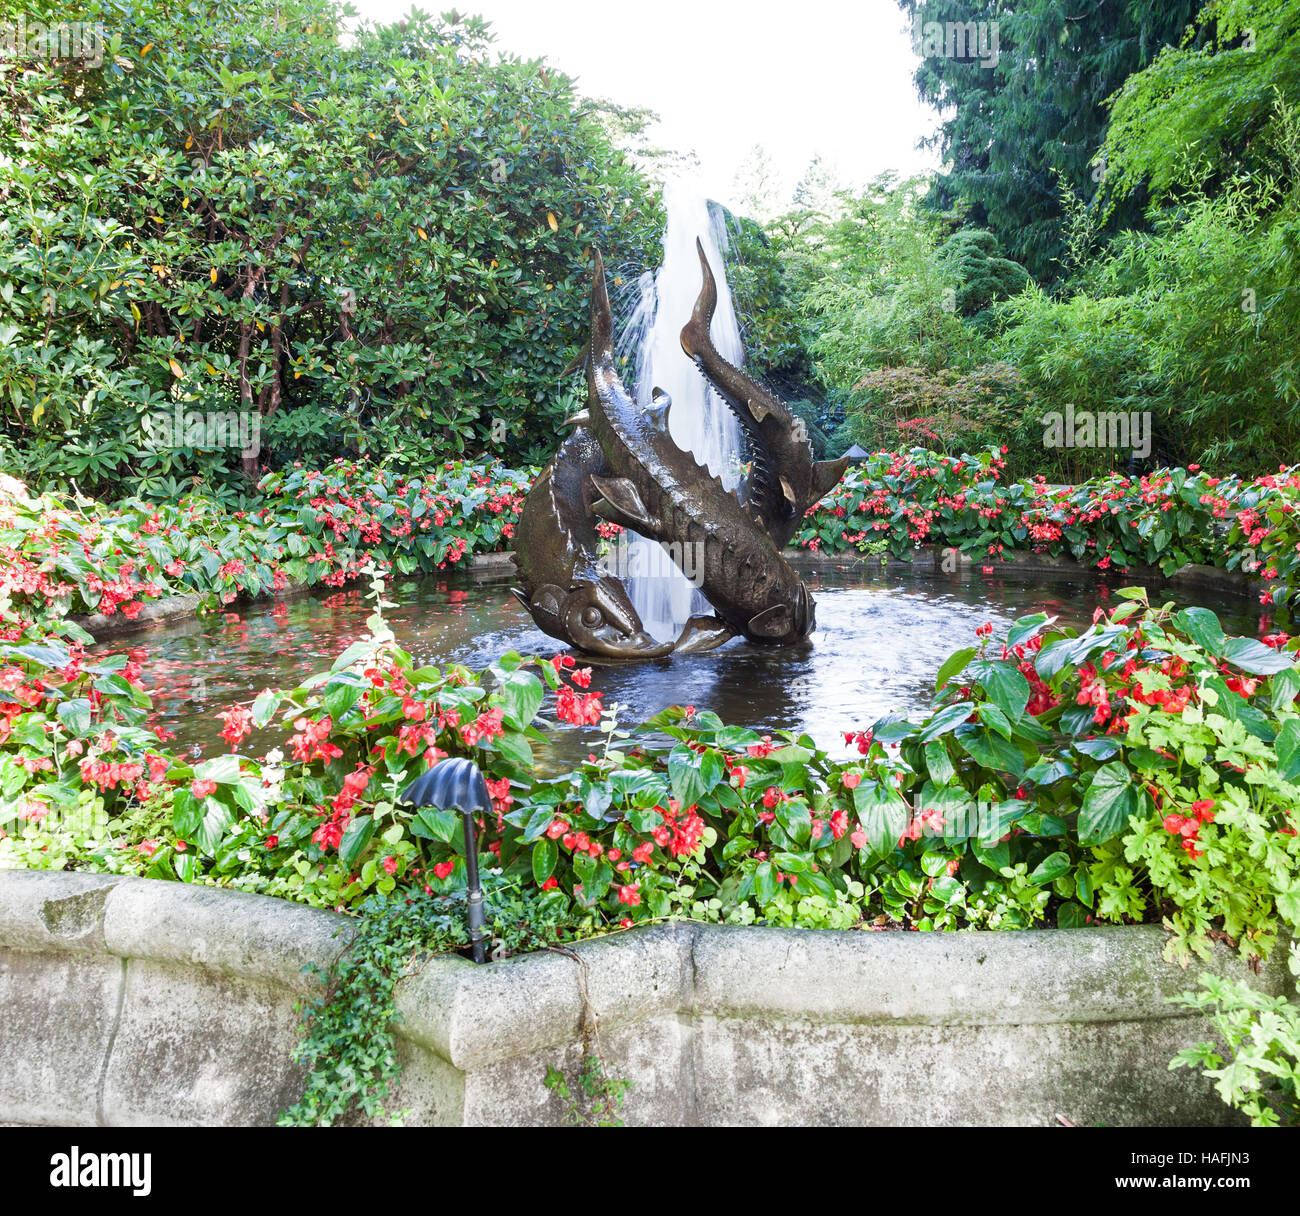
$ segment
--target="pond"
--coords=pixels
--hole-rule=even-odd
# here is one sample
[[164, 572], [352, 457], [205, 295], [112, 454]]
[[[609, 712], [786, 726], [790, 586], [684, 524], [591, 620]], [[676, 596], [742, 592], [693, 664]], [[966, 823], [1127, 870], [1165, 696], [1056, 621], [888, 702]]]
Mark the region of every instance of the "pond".
[[[846, 561], [842, 566], [808, 565], [803, 569], [816, 598], [817, 628], [807, 643], [794, 649], [767, 650], [738, 639], [713, 652], [632, 664], [591, 663], [593, 688], [603, 691], [605, 704], [622, 703], [621, 722], [637, 724], [670, 704], [687, 704], [717, 712], [724, 721], [763, 730], [805, 730], [836, 756], [845, 755], [842, 732], [865, 727], [891, 708], [913, 712], [929, 705], [938, 668], [951, 651], [975, 641], [975, 627], [989, 621], [998, 637], [1018, 617], [1042, 610], [1076, 627], [1089, 624], [1095, 606], [1114, 604], [1120, 576], [1040, 574], [1002, 566], [985, 575], [977, 564], [952, 574], [882, 572], [877, 565]], [[264, 687], [288, 688], [330, 665], [341, 651], [366, 633], [367, 602], [360, 586], [351, 590], [254, 603], [207, 618], [163, 626], [104, 648], [142, 650], [157, 723], [176, 733], [176, 748], [224, 750], [215, 713], [234, 703], [248, 703]], [[548, 657], [564, 647], [538, 630], [509, 591], [513, 572], [507, 567], [489, 572], [393, 582], [388, 597], [399, 605], [385, 614], [400, 643], [421, 664], [457, 663], [480, 669], [508, 650]], [[1272, 628], [1253, 599], [1200, 589], [1160, 597], [1214, 608], [1229, 633], [1255, 636]], [[599, 739], [599, 730], [556, 724], [541, 767], [577, 760]], [[270, 731], [245, 741], [250, 753], [278, 741]]]
[[[590, 659], [592, 688], [603, 692], [606, 706], [619, 702], [623, 724], [639, 723], [669, 705], [691, 705], [760, 731], [803, 730], [838, 757], [845, 753], [843, 731], [862, 729], [891, 709], [914, 711], [929, 706], [939, 666], [952, 651], [975, 641], [975, 627], [990, 621], [997, 637], [1019, 616], [1045, 611], [1076, 627], [1087, 626], [1097, 605], [1113, 605], [1122, 576], [1044, 575], [1002, 567], [987, 575], [976, 565], [951, 574], [886, 574], [873, 564], [846, 561], [842, 566], [810, 565], [802, 568], [816, 598], [816, 629], [807, 643], [790, 649], [763, 649], [738, 639], [709, 654], [684, 654], [642, 663], [603, 663]], [[103, 649], [143, 651], [145, 683], [156, 711], [150, 721], [174, 731], [177, 749], [222, 749], [217, 711], [252, 698], [264, 688], [292, 688], [307, 676], [327, 669], [342, 650], [364, 635], [369, 604], [359, 588], [252, 603], [213, 616], [162, 626]], [[385, 612], [398, 641], [419, 662], [484, 667], [508, 650], [548, 657], [564, 647], [537, 629], [510, 592], [512, 572], [506, 569], [425, 579], [397, 579], [388, 594], [399, 605]], [[1198, 588], [1194, 594], [1165, 593], [1165, 598], [1215, 609], [1228, 632], [1254, 636], [1273, 627], [1252, 599]], [[599, 730], [556, 724], [549, 751], [554, 762], [577, 760], [598, 740]], [[246, 741], [246, 749], [275, 744], [270, 731]]]

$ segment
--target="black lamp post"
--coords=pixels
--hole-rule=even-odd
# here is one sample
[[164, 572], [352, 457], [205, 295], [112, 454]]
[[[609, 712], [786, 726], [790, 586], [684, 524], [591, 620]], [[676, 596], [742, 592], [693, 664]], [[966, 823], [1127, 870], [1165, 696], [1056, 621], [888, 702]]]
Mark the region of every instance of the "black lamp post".
[[477, 963], [485, 963], [485, 922], [482, 891], [478, 871], [474, 815], [492, 809], [491, 798], [482, 773], [472, 761], [461, 758], [447, 758], [413, 781], [401, 792], [400, 800], [418, 807], [431, 806], [441, 810], [457, 810], [461, 812], [464, 826], [468, 896], [468, 924], [473, 961]]

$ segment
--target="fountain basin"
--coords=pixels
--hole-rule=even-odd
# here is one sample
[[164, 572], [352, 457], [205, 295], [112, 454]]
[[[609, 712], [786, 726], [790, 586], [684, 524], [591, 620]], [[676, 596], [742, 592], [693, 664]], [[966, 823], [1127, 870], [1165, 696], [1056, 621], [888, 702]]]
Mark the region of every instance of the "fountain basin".
[[[623, 706], [622, 724], [644, 721], [670, 704], [691, 704], [717, 712], [724, 721], [768, 732], [783, 729], [808, 732], [833, 755], [844, 755], [842, 731], [861, 729], [887, 712], [922, 710], [932, 702], [935, 671], [986, 620], [1001, 631], [1022, 615], [1042, 610], [1080, 628], [1089, 624], [1093, 608], [1126, 583], [1141, 582], [1158, 595], [1215, 608], [1229, 632], [1252, 636], [1260, 631], [1261, 611], [1241, 576], [1207, 569], [1157, 584], [1150, 570], [1123, 576], [1088, 571], [1066, 560], [1031, 554], [985, 569], [978, 563], [963, 563], [948, 573], [942, 550], [919, 549], [912, 562], [799, 554], [798, 567], [817, 597], [817, 630], [805, 646], [772, 649], [735, 641], [711, 653], [632, 663], [602, 664], [595, 659], [592, 687]], [[264, 686], [288, 688], [330, 665], [339, 652], [365, 634], [369, 608], [359, 586], [341, 591], [236, 605], [214, 617], [159, 624], [131, 643], [109, 640], [108, 648], [140, 647], [157, 722], [177, 734], [177, 747], [225, 750], [216, 713], [234, 703], [249, 704]], [[548, 656], [564, 646], [538, 630], [510, 593], [510, 568], [487, 563], [450, 578], [394, 579], [388, 594], [398, 605], [386, 614], [400, 644], [421, 663], [460, 663], [481, 670], [507, 651]], [[601, 741], [597, 728], [576, 728], [546, 719], [547, 744], [537, 746], [538, 762], [548, 769], [570, 767]], [[247, 743], [250, 754], [283, 741], [269, 732]]]
[[[1192, 984], [1196, 973], [1162, 961], [1163, 931], [1153, 926], [963, 933], [847, 932], [680, 925], [646, 927], [576, 946], [574, 959], [550, 952], [478, 967], [457, 957], [437, 958], [399, 985], [401, 1085], [390, 1106], [415, 1125], [559, 1123], [564, 1111], [541, 1082], [548, 1065], [575, 1070], [582, 1055], [583, 975], [609, 1072], [633, 1081], [625, 1109], [628, 1123], [711, 1125], [1039, 1125], [1053, 1123], [1178, 1126], [1232, 1123], [1236, 1118], [1197, 1074], [1166, 1069], [1175, 1051], [1207, 1035], [1204, 1020], [1164, 1001]], [[302, 967], [327, 965], [341, 948], [345, 917], [265, 897], [149, 880], [50, 872], [7, 872], [0, 885], [0, 1122], [59, 1125], [266, 1124], [301, 1094], [302, 1077], [289, 1058], [298, 1036], [294, 1003], [313, 986]], [[1286, 984], [1282, 945], [1257, 976], [1228, 948], [1218, 945], [1207, 968], [1277, 994]]]

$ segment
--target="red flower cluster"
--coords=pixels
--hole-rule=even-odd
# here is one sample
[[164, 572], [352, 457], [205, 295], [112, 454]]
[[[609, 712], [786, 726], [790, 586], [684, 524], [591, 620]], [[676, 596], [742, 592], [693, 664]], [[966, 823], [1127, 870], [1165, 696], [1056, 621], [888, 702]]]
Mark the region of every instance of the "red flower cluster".
[[305, 763], [318, 759], [328, 762], [342, 755], [342, 749], [330, 742], [328, 737], [333, 728], [332, 718], [328, 715], [318, 721], [313, 721], [301, 716], [294, 723], [295, 732], [290, 741], [292, 753], [295, 759]]
[[220, 736], [228, 742], [233, 750], [244, 737], [252, 731], [252, 714], [250, 708], [235, 706], [216, 715], [224, 724]]
[[1197, 847], [1200, 827], [1205, 823], [1213, 822], [1215, 801], [1211, 799], [1197, 800], [1191, 804], [1191, 814], [1184, 817], [1173, 812], [1164, 818], [1163, 825], [1166, 831], [1180, 838], [1181, 846], [1193, 861], [1203, 855], [1204, 850]]
[[567, 685], [562, 684], [556, 690], [556, 703], [557, 715], [562, 721], [577, 725], [598, 725], [601, 717], [601, 705], [602, 693], [598, 691], [580, 694]]

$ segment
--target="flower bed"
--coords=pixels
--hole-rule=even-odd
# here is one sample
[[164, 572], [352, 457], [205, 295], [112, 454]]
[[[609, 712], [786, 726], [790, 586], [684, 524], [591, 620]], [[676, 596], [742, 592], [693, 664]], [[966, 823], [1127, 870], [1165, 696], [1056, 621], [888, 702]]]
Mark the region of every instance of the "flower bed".
[[850, 552], [882, 542], [899, 557], [923, 542], [951, 547], [993, 563], [1020, 549], [1068, 557], [1097, 568], [1125, 570], [1135, 566], [1159, 567], [1167, 576], [1189, 562], [1257, 574], [1268, 583], [1260, 602], [1283, 605], [1296, 595], [1296, 571], [1300, 564], [1300, 529], [1295, 518], [1300, 502], [1300, 467], [1250, 481], [1210, 475], [1196, 468], [1164, 470], [1134, 479], [1115, 474], [1073, 486], [1051, 487], [1040, 478], [1004, 484], [997, 480], [1005, 464], [998, 451], [952, 457], [917, 448], [906, 452], [878, 452], [851, 472], [806, 518], [793, 543], [815, 552]]
[[[620, 730], [569, 655], [543, 661], [507, 654], [485, 672], [417, 666], [374, 616], [375, 633], [297, 689], [268, 691], [221, 714], [229, 752], [197, 760], [173, 753], [142, 724], [148, 705], [139, 664], [124, 654], [90, 662], [75, 629], [12, 622], [0, 650], [0, 792], [14, 811], [0, 849], [0, 865], [75, 868], [215, 883], [341, 909], [405, 888], [442, 893], [464, 885], [464, 843], [456, 815], [401, 805], [398, 792], [444, 754], [470, 755], [487, 773], [496, 811], [480, 824], [486, 861], [508, 880], [563, 908], [574, 932], [671, 916], [747, 924], [930, 929], [1166, 920], [1184, 957], [1221, 930], [1248, 952], [1266, 953], [1277, 930], [1300, 925], [1300, 850], [1293, 817], [1300, 800], [1300, 680], [1294, 656], [1300, 640], [1227, 638], [1207, 609], [1166, 612], [1134, 597], [1078, 636], [1041, 616], [1021, 619], [1001, 644], [981, 634], [942, 665], [934, 710], [918, 723], [894, 716], [849, 734], [859, 758], [834, 762], [807, 737], [763, 737], [696, 707], [671, 707], [642, 727], [673, 741], [661, 747]], [[539, 778], [532, 763], [539, 711], [549, 690], [559, 720], [604, 726], [605, 745], [572, 773]], [[254, 757], [239, 748], [255, 729], [277, 728], [283, 744]]]
[[195, 495], [174, 506], [132, 500], [107, 507], [90, 501], [72, 506], [51, 496], [30, 499], [18, 484], [0, 477], [0, 588], [33, 615], [61, 615], [91, 612], [135, 618], [150, 600], [196, 592], [210, 605], [281, 589], [290, 583], [344, 585], [370, 564], [407, 574], [447, 569], [475, 554], [508, 546], [527, 485], [526, 477], [501, 467], [450, 462], [423, 478], [398, 477], [377, 466], [338, 461], [322, 471], [300, 469], [266, 475], [260, 485], [264, 504], [251, 512], [233, 512]]
[[[338, 460], [323, 470], [293, 469], [268, 475], [261, 483], [262, 505], [251, 512], [233, 512], [197, 495], [170, 506], [132, 500], [112, 506], [27, 497], [21, 486], [0, 476], [0, 587], [34, 615], [98, 613], [136, 618], [152, 599], [195, 593], [209, 606], [298, 584], [340, 586], [359, 577], [368, 564], [406, 574], [455, 568], [474, 555], [508, 549], [533, 471], [451, 461], [425, 478], [401, 478], [378, 466]], [[1300, 472], [1286, 470], [1248, 482], [1175, 468], [1134, 480], [1114, 475], [1071, 487], [1049, 487], [1040, 480], [1000, 484], [1001, 454], [949, 457], [919, 449], [871, 456], [808, 514], [793, 543], [816, 553], [854, 552], [883, 545], [902, 558], [924, 543], [949, 546], [992, 563], [1024, 550], [1068, 557], [1102, 569], [1154, 565], [1168, 575], [1189, 562], [1258, 574], [1268, 584], [1260, 599], [1280, 606], [1293, 598], [1300, 561]]]

